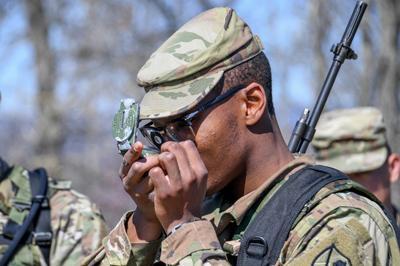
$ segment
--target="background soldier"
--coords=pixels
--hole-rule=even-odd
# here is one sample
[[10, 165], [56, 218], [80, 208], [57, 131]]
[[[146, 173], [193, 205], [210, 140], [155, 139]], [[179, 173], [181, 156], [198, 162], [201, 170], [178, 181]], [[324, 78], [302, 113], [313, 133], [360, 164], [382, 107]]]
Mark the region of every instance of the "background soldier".
[[400, 156], [392, 151], [386, 137], [386, 130], [381, 112], [377, 109], [373, 107], [360, 107], [358, 108], [333, 110], [322, 114], [318, 124], [316, 133], [312, 144], [315, 151], [316, 157], [318, 163], [336, 168], [347, 174], [351, 178], [364, 186], [375, 195], [396, 218], [398, 225], [400, 222], [400, 217], [396, 208], [391, 202], [390, 186], [397, 181], [400, 175]]
[[[48, 206], [42, 205], [39, 221], [32, 224], [27, 236], [14, 255], [11, 265], [79, 265], [83, 258], [94, 251], [99, 247], [107, 229], [103, 218], [98, 208], [85, 196], [71, 189], [71, 181], [57, 181], [49, 178], [48, 185]], [[14, 165], [10, 167], [0, 156], [0, 254], [4, 255], [17, 232], [21, 229], [21, 225], [28, 215], [31, 207], [32, 191], [29, 172], [21, 166]]]
[[[400, 264], [400, 254], [393, 227], [377, 203], [365, 196], [367, 192], [336, 170], [313, 165], [307, 157], [293, 158], [283, 139], [277, 122], [272, 100], [270, 67], [258, 37], [253, 35], [246, 23], [231, 8], [215, 8], [201, 14], [186, 23], [155, 51], [139, 72], [137, 78], [140, 85], [145, 87], [146, 93], [141, 103], [141, 119], [151, 121], [140, 129], [155, 146], [160, 146], [161, 154], [141, 159], [142, 144], [137, 141], [124, 156], [119, 174], [125, 189], [137, 205], [137, 210], [126, 214], [103, 242], [103, 247], [84, 262], [90, 265], [150, 265], [156, 260], [157, 251], [161, 248], [161, 262], [172, 265], [273, 265], [277, 264], [294, 265], [320, 264], [325, 265]], [[323, 184], [322, 189], [309, 193], [309, 188], [315, 189], [310, 180], [321, 186], [320, 180], [333, 181]], [[294, 186], [298, 181], [301, 186]]]

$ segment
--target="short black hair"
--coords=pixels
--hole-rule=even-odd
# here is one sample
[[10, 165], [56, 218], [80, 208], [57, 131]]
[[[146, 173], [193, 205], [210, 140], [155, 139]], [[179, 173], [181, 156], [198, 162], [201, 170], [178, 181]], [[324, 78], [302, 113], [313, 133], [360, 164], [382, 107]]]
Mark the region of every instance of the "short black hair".
[[264, 89], [266, 94], [268, 107], [268, 111], [270, 115], [275, 115], [272, 97], [272, 83], [271, 70], [269, 62], [265, 54], [261, 52], [253, 58], [229, 70], [224, 73], [223, 84], [223, 91], [230, 88], [240, 85], [244, 85], [246, 86], [253, 82], [259, 83]]

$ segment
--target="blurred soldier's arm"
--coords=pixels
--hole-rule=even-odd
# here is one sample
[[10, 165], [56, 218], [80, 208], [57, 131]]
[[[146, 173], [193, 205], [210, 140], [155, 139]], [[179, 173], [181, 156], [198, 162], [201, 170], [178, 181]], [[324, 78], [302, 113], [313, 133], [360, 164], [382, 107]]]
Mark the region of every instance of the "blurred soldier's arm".
[[53, 233], [53, 238], [50, 257], [51, 259], [51, 265], [77, 265], [87, 256], [92, 253], [101, 246], [101, 242], [107, 232], [107, 228], [104, 219], [99, 210], [87, 197], [71, 189], [61, 189], [60, 181], [54, 185], [58, 189], [50, 199], [51, 213], [51, 222]]

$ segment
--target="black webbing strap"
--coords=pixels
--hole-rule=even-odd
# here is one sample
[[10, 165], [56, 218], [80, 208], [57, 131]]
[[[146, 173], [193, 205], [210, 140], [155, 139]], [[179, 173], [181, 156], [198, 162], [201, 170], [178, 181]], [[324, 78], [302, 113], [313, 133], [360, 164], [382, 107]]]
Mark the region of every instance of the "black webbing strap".
[[1, 266], [6, 265], [11, 261], [13, 257], [18, 251], [26, 242], [30, 237], [31, 228], [36, 224], [40, 211], [43, 202], [46, 198], [48, 185], [48, 179], [46, 171], [42, 168], [40, 168], [28, 173], [29, 175], [31, 184], [32, 198], [32, 202], [30, 211], [23, 223], [16, 232], [8, 248], [1, 259], [0, 264]]
[[8, 162], [5, 162], [0, 156], [0, 182], [4, 180], [8, 175], [11, 169], [7, 163]]
[[[38, 216], [33, 222], [32, 229], [28, 242], [33, 244], [39, 246], [39, 247], [48, 266], [49, 264], [51, 243], [52, 239], [51, 220], [49, 201], [47, 195], [47, 191], [42, 201]], [[40, 189], [43, 184], [40, 184], [40, 180], [37, 178], [30, 178], [31, 191], [32, 195], [39, 195]], [[32, 204], [35, 199], [36, 198], [32, 197]], [[48, 184], [45, 185], [48, 186]]]
[[257, 215], [246, 230], [242, 239], [237, 261], [237, 265], [249, 265], [253, 266], [262, 265], [274, 265], [278, 259], [280, 253], [285, 241], [288, 236], [292, 226], [301, 211], [304, 207], [319, 190], [332, 182], [349, 178], [342, 173], [331, 168], [320, 166], [307, 166], [293, 174], [271, 198]]

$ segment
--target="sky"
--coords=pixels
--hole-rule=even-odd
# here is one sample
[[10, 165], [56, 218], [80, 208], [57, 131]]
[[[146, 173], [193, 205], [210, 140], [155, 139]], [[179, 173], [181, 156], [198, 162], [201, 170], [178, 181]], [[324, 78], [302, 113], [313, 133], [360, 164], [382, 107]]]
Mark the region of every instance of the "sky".
[[[3, 97], [3, 105], [0, 107], [7, 112], [14, 112], [19, 110], [22, 104], [26, 108], [33, 108], [32, 100], [36, 84], [33, 62], [33, 52], [29, 43], [20, 39], [24, 32], [25, 22], [23, 14], [23, 10], [19, 7], [13, 7], [13, 9], [6, 17], [3, 21], [0, 28], [0, 45], [2, 52], [0, 52], [0, 58], [2, 62], [0, 65], [0, 87]], [[278, 41], [283, 45], [288, 46], [286, 33], [288, 29], [295, 30], [299, 25], [295, 16], [284, 16], [282, 15], [290, 1], [262, 1], [237, 1], [235, 8], [239, 14], [243, 17], [253, 30], [256, 33], [260, 36], [267, 50], [272, 36], [275, 42]], [[265, 21], [265, 10], [268, 14], [273, 11], [277, 13], [276, 15], [278, 27], [271, 29], [265, 29], [264, 25]], [[257, 2], [258, 9], [253, 10], [253, 5]], [[302, 77], [299, 74], [297, 78]]]
[[[306, 53], [303, 49], [296, 46], [296, 39], [301, 38], [308, 38], [312, 32], [308, 32], [303, 18], [307, 12], [305, 1], [301, 0], [294, 1], [286, 0], [267, 1], [245, 0], [236, 0], [234, 7], [238, 13], [249, 25], [253, 32], [261, 38], [272, 68], [274, 104], [278, 114], [278, 119], [286, 137], [290, 136], [291, 130], [305, 107], [311, 107], [315, 99], [313, 94], [312, 81], [309, 69], [313, 62], [312, 58], [306, 58], [306, 63], [299, 64], [300, 59]], [[10, 130], [18, 130], [11, 140], [6, 143], [8, 147], [15, 148], [1, 155], [17, 162], [21, 159], [30, 160], [25, 153], [25, 149], [19, 149], [22, 143], [32, 143], [25, 140], [35, 131], [36, 111], [35, 96], [36, 86], [34, 56], [30, 43], [26, 41], [24, 30], [25, 23], [23, 11], [17, 4], [5, 17], [0, 24], [0, 90], [2, 94], [2, 101], [0, 105], [0, 127], [5, 125], [1, 120], [6, 117], [26, 118], [13, 121], [24, 121], [27, 125], [9, 123], [11, 128], [0, 132], [0, 139], [9, 139]], [[96, 106], [96, 111], [101, 117], [95, 121], [89, 121], [79, 113], [81, 106], [76, 106], [67, 113], [74, 119], [75, 134], [69, 138], [65, 148], [76, 161], [72, 161], [65, 175], [71, 178], [79, 190], [95, 199], [113, 224], [120, 215], [112, 212], [119, 210], [119, 203], [112, 204], [102, 197], [100, 187], [116, 186], [114, 194], [119, 196], [122, 192], [122, 187], [118, 193], [118, 184], [108, 183], [120, 180], [113, 179], [114, 169], [118, 169], [120, 158], [116, 151], [115, 144], [111, 134], [111, 118], [119, 105], [120, 99], [129, 96], [130, 89], [123, 92], [117, 91], [102, 98], [103, 102]], [[82, 186], [88, 183], [91, 188], [90, 182], [81, 178], [96, 174], [83, 167], [79, 163], [86, 155], [94, 153], [106, 161], [98, 160], [92, 163], [97, 164], [94, 169], [100, 168], [102, 177], [96, 176], [98, 184], [94, 186], [94, 192], [89, 188]], [[69, 93], [80, 95], [85, 88], [85, 84], [78, 89], [81, 91], [72, 91], [68, 83], [68, 77], [63, 77], [62, 82], [58, 82], [57, 93], [58, 97], [62, 97]], [[80, 126], [85, 123], [89, 127], [94, 127], [103, 134], [80, 138]], [[102, 91], [123, 85], [126, 80], [120, 79], [117, 70], [111, 84], [100, 84]], [[63, 37], [57, 33], [52, 35], [52, 46], [57, 47], [69, 44], [63, 43]], [[344, 30], [348, 17], [344, 17], [337, 26], [340, 33]], [[82, 9], [71, 10], [71, 15], [75, 22]], [[341, 36], [335, 33], [329, 42], [338, 42]], [[64, 66], [71, 67], [68, 62], [62, 62]], [[355, 67], [354, 63], [347, 63], [349, 67]], [[325, 48], [328, 54], [330, 48], [330, 44]], [[282, 101], [286, 96], [290, 101]], [[0, 147], [0, 152], [5, 152], [4, 148]], [[112, 178], [107, 180], [107, 172]], [[347, 0], [330, 0], [334, 1], [349, 1]], [[285, 57], [286, 63], [281, 63], [285, 60], [281, 57]], [[189, 5], [186, 0], [184, 5]], [[100, 142], [97, 137], [101, 138]]]
[[[273, 94], [275, 99], [279, 99], [284, 89], [286, 96], [296, 103], [294, 112], [289, 119], [294, 122], [304, 107], [311, 107], [315, 99], [312, 91], [310, 79], [304, 65], [300, 66], [296, 64], [290, 65], [290, 69], [283, 85], [280, 79], [274, 80], [274, 76], [278, 76], [283, 70], [279, 62], [280, 58], [270, 50], [278, 45], [282, 50], [295, 50], [295, 39], [304, 32], [304, 13], [305, 1], [292, 1], [288, 0], [272, 1], [241, 0], [234, 2], [234, 7], [238, 13], [249, 25], [254, 33], [259, 35], [264, 44], [266, 54], [270, 58], [274, 82]], [[33, 59], [34, 59], [33, 51], [29, 43], [23, 38], [25, 23], [22, 9], [16, 5], [8, 14], [0, 26], [0, 57], [1, 61], [0, 68], [0, 88], [3, 98], [0, 108], [3, 114], [10, 113], [17, 115], [35, 115], [34, 105], [36, 84]], [[59, 84], [58, 91], [59, 96], [66, 92], [63, 84]], [[343, 18], [343, 29], [348, 18]], [[57, 46], [57, 38], [54, 38], [53, 45]], [[336, 40], [331, 41], [338, 41], [341, 36], [335, 36]], [[327, 47], [327, 54], [330, 47]], [[299, 50], [299, 55], [303, 52]], [[124, 94], [119, 96], [123, 98]]]

